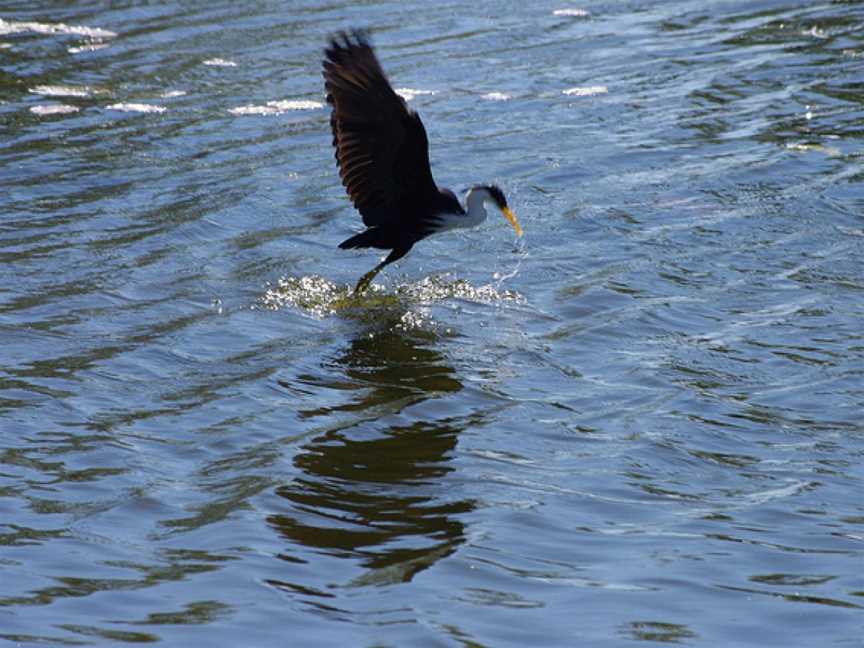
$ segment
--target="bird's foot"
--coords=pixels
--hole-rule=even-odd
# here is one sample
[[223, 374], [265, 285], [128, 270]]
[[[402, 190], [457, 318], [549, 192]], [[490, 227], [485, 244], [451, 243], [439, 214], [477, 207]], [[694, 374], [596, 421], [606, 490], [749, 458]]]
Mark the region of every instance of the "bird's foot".
[[374, 278], [380, 271], [381, 267], [376, 267], [362, 276], [356, 285], [352, 293], [352, 296], [360, 296], [366, 291]]

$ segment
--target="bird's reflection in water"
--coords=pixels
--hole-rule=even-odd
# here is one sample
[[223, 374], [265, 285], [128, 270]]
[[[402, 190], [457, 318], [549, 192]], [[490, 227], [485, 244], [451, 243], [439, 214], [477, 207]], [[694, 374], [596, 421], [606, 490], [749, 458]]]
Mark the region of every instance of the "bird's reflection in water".
[[[350, 395], [349, 402], [301, 413], [309, 420], [337, 418], [341, 421], [304, 445], [293, 460], [300, 473], [290, 484], [279, 488], [277, 493], [289, 502], [289, 511], [269, 517], [269, 523], [285, 538], [302, 547], [320, 550], [327, 555], [353, 559], [361, 569], [351, 571], [350, 585], [393, 583], [411, 580], [414, 575], [449, 554], [463, 541], [464, 529], [459, 515], [475, 508], [470, 500], [454, 498], [453, 489], [443, 482], [453, 469], [448, 463], [459, 433], [470, 422], [459, 418], [429, 419], [432, 400], [463, 389], [440, 353], [432, 348], [438, 340], [434, 334], [398, 327], [399, 317], [389, 317], [372, 331], [364, 330], [326, 368], [331, 373], [335, 367], [340, 376], [318, 380], [320, 385]], [[296, 561], [290, 548], [281, 557]], [[307, 385], [316, 380], [305, 375]], [[290, 585], [271, 581], [275, 585]]]

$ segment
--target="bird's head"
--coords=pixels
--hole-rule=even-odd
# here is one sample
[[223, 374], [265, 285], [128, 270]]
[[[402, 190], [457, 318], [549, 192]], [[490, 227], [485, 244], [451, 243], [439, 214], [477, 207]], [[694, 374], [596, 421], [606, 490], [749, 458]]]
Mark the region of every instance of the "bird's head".
[[522, 236], [523, 231], [515, 215], [509, 207], [506, 199], [501, 189], [495, 185], [479, 185], [472, 188], [468, 193], [476, 192], [481, 196], [484, 203], [490, 203], [498, 208], [512, 225], [518, 236]]

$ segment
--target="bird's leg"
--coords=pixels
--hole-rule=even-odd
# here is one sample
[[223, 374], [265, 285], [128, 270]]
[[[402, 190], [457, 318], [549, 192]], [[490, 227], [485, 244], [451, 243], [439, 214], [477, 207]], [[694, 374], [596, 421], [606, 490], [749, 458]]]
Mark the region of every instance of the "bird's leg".
[[375, 266], [372, 270], [363, 275], [356, 285], [352, 294], [354, 296], [358, 296], [364, 293], [375, 277], [388, 262], [384, 261]]
[[368, 287], [377, 274], [387, 265], [403, 257], [410, 249], [412, 243], [405, 245], [401, 245], [392, 249], [389, 255], [380, 263], [362, 277], [358, 282], [352, 294], [356, 296], [362, 294]]

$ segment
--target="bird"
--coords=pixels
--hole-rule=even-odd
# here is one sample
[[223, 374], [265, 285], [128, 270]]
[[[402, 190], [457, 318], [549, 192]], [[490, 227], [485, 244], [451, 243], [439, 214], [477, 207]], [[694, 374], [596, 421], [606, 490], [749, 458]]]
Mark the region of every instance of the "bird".
[[417, 242], [431, 235], [453, 229], [475, 227], [486, 219], [486, 204], [501, 211], [520, 237], [523, 232], [501, 189], [493, 184], [472, 185], [466, 193], [464, 208], [452, 190], [437, 187], [432, 175], [427, 134], [420, 117], [393, 88], [377, 58], [366, 29], [338, 32], [331, 37], [322, 61], [326, 100], [331, 108], [330, 121], [335, 156], [341, 181], [354, 206], [361, 216], [366, 229], [339, 244], [340, 249], [373, 248], [391, 251], [385, 258], [357, 282], [353, 294], [362, 294], [384, 267], [403, 257]]

